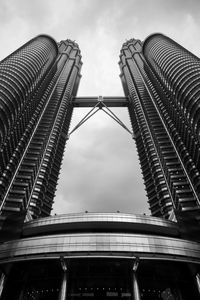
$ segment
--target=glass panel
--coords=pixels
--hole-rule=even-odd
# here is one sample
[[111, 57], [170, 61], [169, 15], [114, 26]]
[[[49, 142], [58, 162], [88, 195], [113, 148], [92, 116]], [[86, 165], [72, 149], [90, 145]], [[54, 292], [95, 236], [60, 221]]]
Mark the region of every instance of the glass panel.
[[62, 272], [61, 267], [59, 261], [43, 261], [36, 262], [32, 261], [27, 263], [18, 263], [14, 265], [10, 274], [4, 291], [1, 299], [4, 300], [12, 299], [13, 300], [57, 300], [61, 286], [62, 276]]
[[128, 300], [132, 299], [131, 296], [131, 265], [130, 261], [125, 260], [107, 259], [100, 259], [86, 259], [72, 260], [69, 265], [69, 280], [68, 282], [69, 286], [68, 295], [67, 299], [73, 300], [86, 299], [105, 299], [116, 300], [122, 298]]
[[186, 264], [182, 263], [162, 261], [144, 261], [140, 263], [138, 270], [138, 279], [141, 295], [141, 300], [183, 300], [198, 299], [197, 289], [195, 286], [195, 282], [194, 278], [191, 273], [191, 270]]

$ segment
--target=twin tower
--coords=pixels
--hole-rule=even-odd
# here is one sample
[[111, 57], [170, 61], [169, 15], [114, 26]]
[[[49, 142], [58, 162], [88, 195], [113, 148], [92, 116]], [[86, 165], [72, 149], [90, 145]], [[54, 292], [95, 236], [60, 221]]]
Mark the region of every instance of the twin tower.
[[[121, 97], [77, 98], [76, 96], [81, 76], [80, 72], [82, 64], [80, 50], [75, 42], [68, 40], [57, 43], [49, 36], [41, 35], [31, 40], [6, 58], [0, 64], [0, 299], [5, 300], [78, 300], [85, 299], [120, 300], [168, 300], [198, 300], [200, 293], [200, 109], [200, 59], [169, 38], [161, 34], [152, 34], [143, 42], [132, 38], [123, 44], [120, 54], [120, 74], [125, 96]], [[121, 106], [126, 106], [129, 112], [133, 133], [137, 148], [150, 208], [152, 216], [115, 213], [86, 213], [50, 216], [65, 145], [69, 135], [69, 129], [73, 108], [82, 106], [87, 107], [108, 107]]]
[[[31, 40], [2, 61], [0, 67], [0, 218], [1, 226], [8, 215], [24, 215], [27, 220], [50, 215], [70, 122], [74, 106], [95, 106], [98, 101], [87, 101], [75, 98], [81, 77], [80, 72], [82, 63], [80, 51], [78, 45], [70, 40], [62, 41], [58, 44], [50, 37], [42, 34]], [[153, 34], [143, 42], [133, 39], [123, 44], [120, 55], [121, 80], [124, 88], [125, 98], [112, 97], [101, 101], [105, 106], [127, 106], [135, 138], [148, 199], [152, 215], [172, 220], [185, 213], [193, 218], [199, 217], [200, 202], [200, 60], [195, 56], [169, 38], [161, 34]]]

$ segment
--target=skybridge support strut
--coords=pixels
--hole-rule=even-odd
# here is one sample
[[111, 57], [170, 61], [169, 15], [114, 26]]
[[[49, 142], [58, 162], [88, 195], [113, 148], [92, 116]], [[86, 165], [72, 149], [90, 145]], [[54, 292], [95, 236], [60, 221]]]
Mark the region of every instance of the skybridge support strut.
[[92, 107], [92, 108], [81, 120], [71, 131], [69, 134], [69, 136], [90, 118], [100, 110], [102, 110], [122, 127], [130, 134], [132, 135], [132, 138], [135, 138], [134, 133], [129, 129], [127, 127], [116, 115], [109, 107], [127, 107], [128, 105], [128, 98], [124, 97], [104, 97], [100, 96], [98, 97], [78, 97], [73, 99], [73, 103], [74, 107]]

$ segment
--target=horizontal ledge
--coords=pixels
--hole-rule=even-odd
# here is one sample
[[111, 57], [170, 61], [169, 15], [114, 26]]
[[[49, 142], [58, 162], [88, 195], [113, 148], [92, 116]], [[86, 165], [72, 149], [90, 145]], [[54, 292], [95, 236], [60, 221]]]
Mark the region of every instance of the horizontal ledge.
[[124, 260], [135, 261], [135, 259], [139, 259], [141, 261], [147, 261], [145, 260], [154, 261], [158, 260], [160, 261], [164, 260], [165, 261], [173, 261], [180, 262], [193, 263], [200, 264], [200, 262], [198, 259], [185, 256], [179, 257], [181, 256], [172, 255], [154, 254], [138, 252], [133, 254], [132, 256], [130, 255], [125, 254], [119, 255], [113, 255], [113, 251], [110, 255], [107, 252], [104, 256], [104, 254], [92, 254], [84, 253], [80, 254], [74, 253], [75, 254], [69, 253], [70, 254], [64, 253], [45, 254], [29, 255], [24, 255], [15, 257], [11, 257], [1, 260], [0, 261], [0, 265], [7, 263], [22, 262], [28, 261], [49, 260], [59, 260], [62, 258], [66, 260], [90, 259], [103, 259]]
[[53, 216], [30, 221], [24, 224], [23, 233], [23, 237], [52, 234], [59, 233], [73, 233], [77, 232], [81, 233], [94, 232], [106, 232], [113, 231], [111, 232], [138, 233], [150, 233], [155, 235], [159, 235], [175, 237], [179, 237], [179, 231], [177, 223], [155, 217], [143, 215], [139, 215], [120, 213], [89, 213], [81, 213], [61, 215], [57, 215]]
[[200, 244], [189, 240], [185, 240], [160, 236], [141, 234], [105, 233], [88, 233], [86, 234], [62, 234], [36, 237], [21, 239], [3, 243], [1, 244], [0, 255], [0, 261], [4, 261], [13, 258], [36, 255], [43, 256], [51, 256], [56, 253], [60, 256], [64, 256], [68, 253], [78, 254], [83, 253], [116, 253], [127, 253], [130, 257], [130, 253], [134, 256], [140, 257], [142, 253], [144, 256], [151, 255], [155, 257], [161, 255], [170, 257], [194, 259], [200, 263]]

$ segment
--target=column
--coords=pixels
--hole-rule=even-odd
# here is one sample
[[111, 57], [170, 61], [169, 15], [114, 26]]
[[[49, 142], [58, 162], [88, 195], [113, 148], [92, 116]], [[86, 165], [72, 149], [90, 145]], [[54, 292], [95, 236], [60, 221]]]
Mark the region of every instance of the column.
[[59, 298], [57, 299], [62, 300], [66, 300], [67, 294], [67, 266], [65, 261], [63, 257], [61, 257], [60, 260], [63, 273], [62, 281], [61, 286], [60, 292], [59, 294]]
[[5, 284], [6, 279], [6, 275], [3, 273], [2, 272], [0, 279], [0, 298], [1, 298]]
[[199, 294], [200, 294], [200, 276], [197, 272], [195, 279], [196, 279], [196, 283]]
[[61, 288], [59, 295], [59, 300], [64, 300], [66, 299], [67, 289], [67, 272], [65, 271], [64, 270], [63, 275], [62, 281]]
[[134, 262], [132, 271], [133, 271], [132, 277], [133, 279], [132, 285], [133, 295], [133, 300], [141, 300], [141, 299], [138, 283], [136, 272], [139, 264], [139, 258], [136, 258]]

